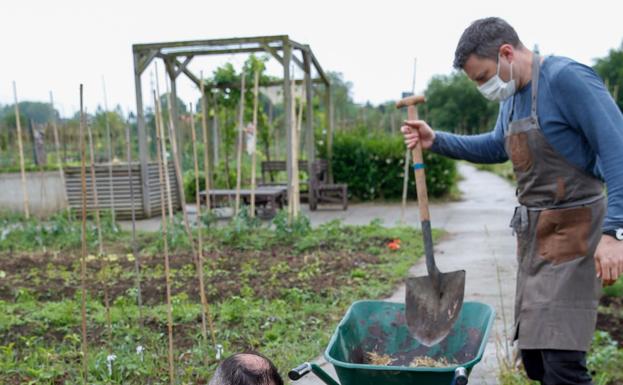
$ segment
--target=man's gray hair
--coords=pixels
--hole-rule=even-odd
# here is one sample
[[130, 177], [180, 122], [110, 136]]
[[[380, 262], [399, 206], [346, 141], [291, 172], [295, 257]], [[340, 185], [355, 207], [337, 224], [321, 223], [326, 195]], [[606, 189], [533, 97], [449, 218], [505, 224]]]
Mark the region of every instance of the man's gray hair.
[[462, 69], [469, 57], [473, 54], [481, 58], [497, 60], [499, 47], [505, 44], [510, 44], [515, 48], [523, 46], [514, 28], [503, 19], [496, 17], [489, 17], [474, 21], [463, 33], [456, 48], [453, 66], [456, 69]]
[[283, 381], [273, 363], [266, 357], [256, 352], [246, 352], [232, 355], [223, 361], [218, 367], [208, 385], [283, 385]]

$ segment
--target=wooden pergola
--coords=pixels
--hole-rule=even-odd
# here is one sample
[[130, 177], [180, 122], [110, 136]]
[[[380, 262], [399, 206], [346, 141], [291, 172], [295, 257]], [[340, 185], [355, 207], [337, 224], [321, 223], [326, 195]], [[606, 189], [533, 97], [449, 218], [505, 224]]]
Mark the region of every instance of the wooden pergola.
[[[141, 75], [153, 60], [159, 58], [163, 60], [170, 81], [172, 100], [177, 100], [176, 80], [182, 73], [201, 90], [201, 80], [187, 66], [197, 56], [245, 53], [267, 52], [283, 66], [283, 79], [269, 84], [263, 83], [262, 86], [282, 86], [284, 99], [284, 120], [287, 143], [291, 143], [293, 126], [291, 109], [292, 95], [290, 66], [293, 61], [304, 73], [303, 83], [305, 88], [306, 101], [305, 118], [305, 141], [309, 168], [315, 159], [315, 146], [313, 126], [312, 93], [312, 83], [319, 83], [325, 86], [324, 102], [327, 113], [326, 122], [329, 165], [331, 165], [333, 132], [330, 82], [312, 51], [309, 45], [301, 44], [292, 40], [286, 35], [253, 37], [140, 44], [133, 45], [134, 70], [137, 114], [139, 158], [141, 174], [143, 208], [147, 217], [151, 216], [150, 193], [151, 187], [149, 181], [148, 168], [149, 156], [143, 106]], [[287, 177], [290, 182], [294, 172], [298, 171], [297, 161], [292, 158], [291, 146], [287, 145]], [[175, 125], [179, 127], [179, 118], [176, 108], [171, 108], [171, 117]], [[205, 89], [205, 100], [207, 104], [211, 88], [209, 84]], [[309, 201], [311, 206], [315, 199], [310, 188]], [[312, 77], [312, 65], [318, 75], [317, 79]], [[291, 196], [292, 183], [288, 183], [288, 195]], [[331, 166], [329, 166], [329, 178], [332, 178]], [[181, 138], [178, 130], [178, 148]], [[226, 85], [230, 88], [234, 88], [238, 85]]]

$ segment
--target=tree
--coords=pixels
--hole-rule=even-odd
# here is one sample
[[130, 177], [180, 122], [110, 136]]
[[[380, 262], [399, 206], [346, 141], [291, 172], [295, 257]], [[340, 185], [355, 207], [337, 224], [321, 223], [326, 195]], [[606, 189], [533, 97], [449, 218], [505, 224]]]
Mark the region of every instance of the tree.
[[[58, 111], [54, 110], [49, 103], [25, 101], [21, 102], [19, 102], [20, 122], [24, 127], [31, 121], [38, 124], [44, 124], [50, 121], [52, 116], [59, 117]], [[10, 127], [15, 127], [16, 123], [15, 114], [15, 109], [14, 105], [7, 105], [2, 108], [2, 112], [0, 112], [0, 116], [2, 116], [5, 124]]]
[[435, 76], [430, 82], [425, 93], [427, 102], [419, 108], [427, 110], [429, 123], [436, 129], [463, 134], [472, 134], [486, 132], [492, 129], [496, 119], [498, 108], [498, 104], [487, 100], [480, 94], [472, 81], [464, 73], [456, 72], [450, 75], [443, 75]]
[[[126, 144], [125, 130], [126, 122], [122, 112], [118, 105], [114, 110], [104, 111], [99, 105], [92, 120], [93, 131], [96, 150], [96, 157], [98, 161], [108, 161], [107, 139], [107, 130], [106, 123], [107, 119], [110, 127], [111, 137], [111, 149], [114, 157], [125, 160]], [[149, 109], [145, 115], [147, 123], [153, 121], [153, 114]]]
[[623, 111], [623, 42], [619, 48], [620, 49], [611, 49], [609, 53], [606, 57], [597, 59], [593, 69], [601, 76], [620, 109]]
[[[22, 129], [25, 134], [24, 139], [30, 142], [27, 138], [30, 138], [29, 131], [31, 127], [31, 123], [36, 125], [40, 125], [48, 123], [52, 117], [58, 118], [59, 114], [49, 103], [28, 101], [19, 101], [20, 122]], [[5, 151], [12, 151], [12, 147], [16, 142], [16, 125], [15, 104], [5, 105], [0, 108], [0, 150]]]
[[331, 94], [335, 121], [338, 122], [338, 126], [343, 126], [354, 123], [358, 119], [359, 107], [353, 102], [351, 93], [353, 85], [352, 82], [345, 80], [343, 73], [328, 71], [327, 76], [331, 83]]

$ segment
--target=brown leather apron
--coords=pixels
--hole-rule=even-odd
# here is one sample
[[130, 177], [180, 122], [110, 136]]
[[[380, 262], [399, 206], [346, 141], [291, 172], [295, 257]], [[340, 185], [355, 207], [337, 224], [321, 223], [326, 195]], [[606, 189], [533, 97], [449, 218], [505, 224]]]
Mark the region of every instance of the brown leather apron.
[[515, 311], [515, 337], [518, 341], [520, 349], [555, 349], [588, 351], [595, 328], [598, 301], [601, 291], [601, 283], [596, 277], [594, 262], [594, 253], [601, 236], [601, 228], [605, 212], [605, 202], [602, 182], [569, 162], [552, 148], [541, 131], [537, 113], [538, 84], [540, 69], [540, 57], [534, 54], [532, 68], [531, 113], [529, 117], [513, 121], [513, 111], [509, 116], [508, 128], [505, 134], [505, 148], [512, 162], [518, 184], [517, 195], [520, 206], [516, 208], [511, 224], [517, 237], [518, 268]]

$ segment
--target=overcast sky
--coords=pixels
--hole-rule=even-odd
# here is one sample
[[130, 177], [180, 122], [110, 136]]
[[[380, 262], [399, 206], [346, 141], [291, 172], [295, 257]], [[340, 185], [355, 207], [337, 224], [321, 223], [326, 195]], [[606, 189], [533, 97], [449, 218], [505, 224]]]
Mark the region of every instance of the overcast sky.
[[[106, 80], [109, 105], [135, 110], [134, 88], [131, 45], [135, 43], [283, 34], [300, 43], [309, 44], [325, 70], [342, 72], [345, 78], [353, 83], [354, 101], [378, 103], [398, 98], [401, 92], [412, 87], [413, 58], [417, 58], [416, 90], [423, 90], [433, 75], [450, 73], [454, 50], [460, 34], [471, 21], [486, 16], [502, 16], [515, 27], [524, 43], [530, 48], [538, 44], [542, 53], [567, 56], [589, 65], [612, 49], [620, 46], [623, 39], [623, 2], [595, 0], [589, 2], [557, 1], [392, 1], [258, 0], [254, 1], [118, 0], [59, 0], [53, 1], [3, 0], [0, 6], [0, 31], [3, 53], [0, 63], [0, 104], [13, 103], [12, 80], [16, 81], [20, 100], [49, 101], [49, 92], [53, 91], [58, 109], [64, 117], [78, 110], [78, 83], [85, 84], [85, 103], [89, 111], [103, 104], [102, 77]], [[192, 62], [191, 69], [210, 74], [218, 64], [231, 60], [238, 68], [245, 59], [245, 55], [226, 55], [216, 59]], [[180, 97], [187, 102], [194, 102], [200, 94], [188, 80], [179, 81]], [[142, 77], [147, 91], [150, 86], [151, 68]]]

